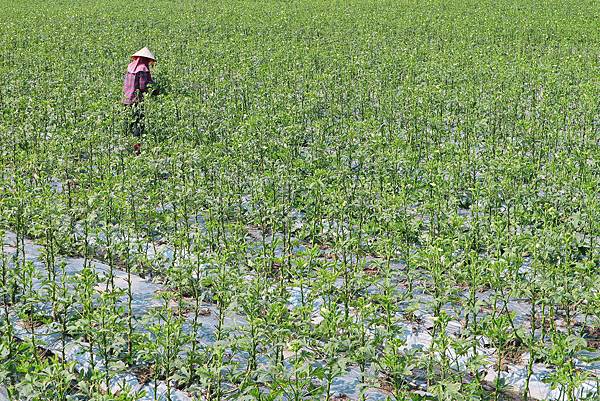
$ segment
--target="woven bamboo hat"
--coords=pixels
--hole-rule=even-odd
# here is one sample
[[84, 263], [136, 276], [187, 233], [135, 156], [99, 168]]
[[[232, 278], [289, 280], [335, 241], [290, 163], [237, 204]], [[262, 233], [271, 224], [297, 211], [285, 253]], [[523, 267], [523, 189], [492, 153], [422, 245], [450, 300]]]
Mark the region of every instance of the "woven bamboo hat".
[[156, 59], [154, 55], [147, 47], [143, 47], [143, 48], [139, 50], [135, 53], [131, 55], [132, 59], [134, 57], [143, 57], [156, 61]]

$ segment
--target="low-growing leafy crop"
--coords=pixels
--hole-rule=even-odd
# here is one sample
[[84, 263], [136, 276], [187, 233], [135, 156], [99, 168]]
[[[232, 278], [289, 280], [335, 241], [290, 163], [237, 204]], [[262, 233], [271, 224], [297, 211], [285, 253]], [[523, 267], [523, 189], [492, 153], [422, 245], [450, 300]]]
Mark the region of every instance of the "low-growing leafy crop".
[[[0, 374], [0, 400], [372, 400], [587, 400], [600, 395], [600, 211], [599, 4], [591, 0], [412, 1], [408, 0], [156, 1], [146, 4], [117, 0], [86, 2], [0, 1]], [[152, 73], [161, 91], [144, 97], [144, 136], [134, 139], [123, 129], [129, 111], [120, 104], [123, 74], [130, 53], [148, 45], [158, 57]], [[141, 155], [130, 149], [141, 141]]]

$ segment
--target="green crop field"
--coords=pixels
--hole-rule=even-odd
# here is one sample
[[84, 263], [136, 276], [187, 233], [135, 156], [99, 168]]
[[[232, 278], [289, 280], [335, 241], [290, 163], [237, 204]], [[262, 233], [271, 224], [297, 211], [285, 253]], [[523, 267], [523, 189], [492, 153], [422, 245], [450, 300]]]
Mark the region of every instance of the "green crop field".
[[[598, 400], [600, 396], [600, 3], [596, 0], [296, 0], [282, 1], [184, 0], [140, 2], [122, 0], [74, 1], [0, 0], [0, 401], [89, 400], [122, 401], [321, 400], [332, 401], [439, 400]], [[138, 139], [126, 132], [129, 109], [121, 104], [123, 78], [132, 53], [147, 45], [158, 59], [151, 72], [161, 93], [144, 96], [144, 135]], [[141, 142], [141, 155], [131, 150]]]

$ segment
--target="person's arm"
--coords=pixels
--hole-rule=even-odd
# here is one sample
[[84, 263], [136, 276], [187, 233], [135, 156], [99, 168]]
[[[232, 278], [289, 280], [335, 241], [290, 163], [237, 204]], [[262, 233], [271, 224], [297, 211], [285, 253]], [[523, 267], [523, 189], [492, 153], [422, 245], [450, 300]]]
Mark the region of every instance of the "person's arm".
[[137, 73], [138, 75], [138, 88], [141, 93], [143, 93], [147, 92], [148, 88], [148, 87], [153, 81], [150, 72], [146, 71], [142, 71]]
[[151, 72], [147, 72], [147, 78], [145, 82], [145, 84], [144, 91], [148, 93], [153, 96], [156, 96], [160, 94], [160, 88], [158, 84], [153, 79], [150, 73]]

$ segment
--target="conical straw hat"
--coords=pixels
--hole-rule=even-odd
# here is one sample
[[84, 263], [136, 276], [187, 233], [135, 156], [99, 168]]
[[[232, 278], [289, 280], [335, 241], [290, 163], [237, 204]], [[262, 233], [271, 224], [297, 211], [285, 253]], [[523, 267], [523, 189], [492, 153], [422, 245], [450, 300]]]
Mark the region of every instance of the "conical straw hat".
[[138, 51], [131, 56], [132, 57], [143, 57], [148, 58], [154, 61], [156, 61], [156, 59], [152, 52], [146, 47], [144, 47]]

